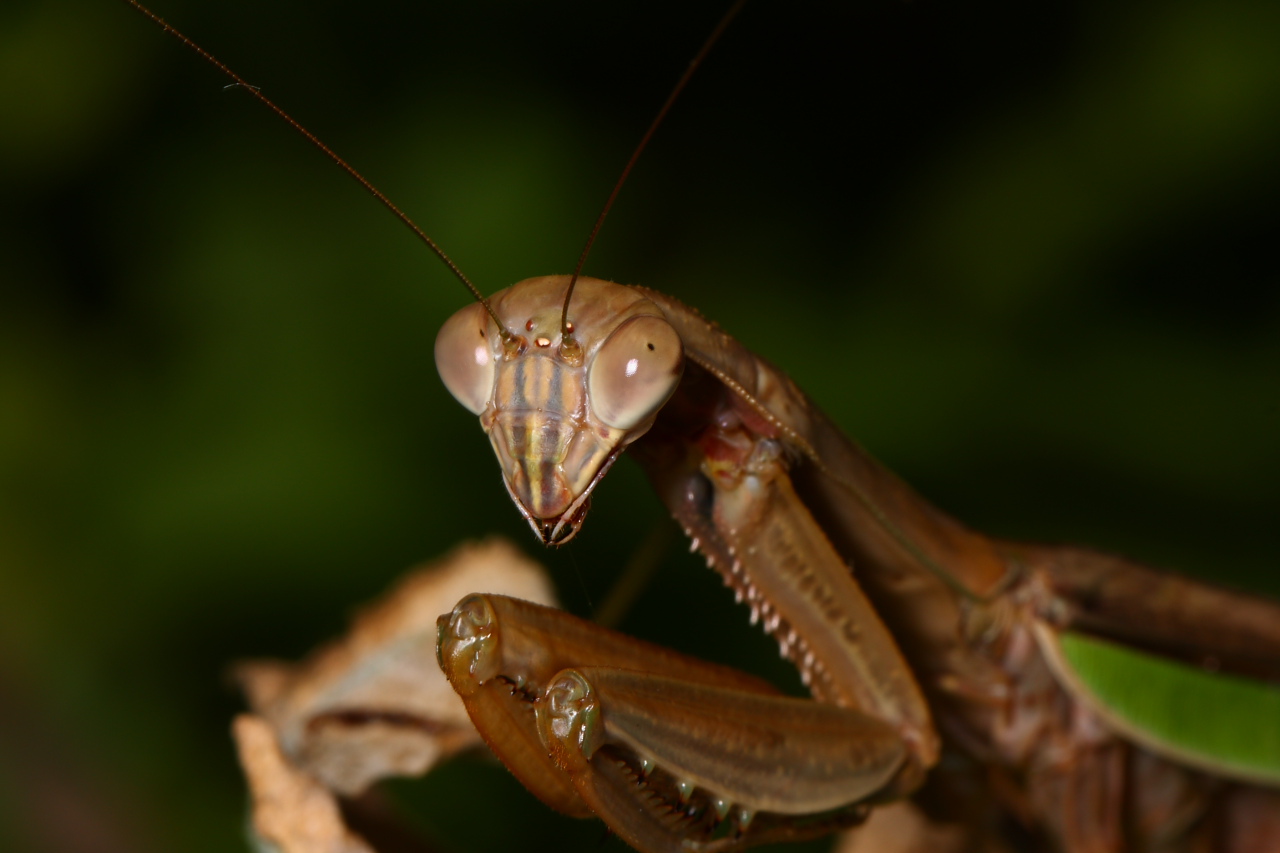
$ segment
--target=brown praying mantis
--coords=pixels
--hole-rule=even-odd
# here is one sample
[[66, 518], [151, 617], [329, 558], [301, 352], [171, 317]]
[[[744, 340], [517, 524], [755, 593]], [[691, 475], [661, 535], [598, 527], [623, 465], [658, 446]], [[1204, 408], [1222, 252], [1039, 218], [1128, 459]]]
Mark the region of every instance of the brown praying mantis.
[[[983, 807], [966, 811], [971, 841], [992, 830], [986, 807], [1016, 813], [1036, 836], [1068, 849], [1120, 849], [1122, 845], [1253, 843], [1275, 805], [1268, 769], [1249, 771], [1192, 756], [1110, 713], [1060, 642], [1059, 632], [1074, 629], [1263, 680], [1275, 680], [1278, 620], [1274, 603], [1210, 590], [1082, 549], [1050, 549], [985, 539], [937, 512], [847, 441], [786, 377], [671, 297], [585, 278], [571, 299], [567, 278], [543, 278], [523, 283], [492, 300], [493, 315], [473, 305], [446, 326], [437, 349], [449, 389], [483, 419], [516, 503], [544, 540], [563, 542], [584, 522], [584, 497], [623, 446], [633, 444], [664, 502], [799, 668], [819, 703], [784, 699], [753, 680], [627, 644], [562, 617], [491, 599], [467, 599], [446, 622], [442, 658], [481, 719], [481, 732], [543, 798], [568, 813], [596, 812], [639, 849], [724, 848], [827, 831], [862, 819], [879, 804], [951, 783], [984, 790]], [[497, 657], [477, 639], [569, 635], [581, 630], [581, 641], [547, 656]], [[688, 711], [687, 717], [644, 710], [652, 695]], [[964, 765], [958, 772], [939, 764], [947, 750]], [[937, 820], [958, 820], [943, 808]]]

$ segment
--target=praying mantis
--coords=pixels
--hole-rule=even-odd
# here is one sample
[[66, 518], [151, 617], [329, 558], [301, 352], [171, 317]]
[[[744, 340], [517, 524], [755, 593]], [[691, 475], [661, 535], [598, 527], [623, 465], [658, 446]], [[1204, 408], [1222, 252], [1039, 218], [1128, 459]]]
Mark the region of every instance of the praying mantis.
[[[819, 327], [820, 329], [820, 324]], [[787, 336], [782, 336], [785, 337]]]

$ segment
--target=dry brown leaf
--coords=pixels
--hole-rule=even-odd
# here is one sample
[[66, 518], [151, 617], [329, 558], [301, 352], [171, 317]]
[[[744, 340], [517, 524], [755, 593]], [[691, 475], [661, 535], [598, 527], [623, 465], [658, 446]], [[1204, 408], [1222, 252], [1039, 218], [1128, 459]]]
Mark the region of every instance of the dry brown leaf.
[[251, 798], [251, 829], [260, 850], [284, 853], [375, 853], [364, 841], [346, 829], [333, 794], [309, 776], [292, 766], [281, 750], [270, 725], [260, 717], [246, 714], [237, 717], [232, 726], [241, 764], [248, 780]]
[[[832, 853], [918, 853], [923, 850], [932, 853], [958, 853], [968, 849], [969, 836], [964, 827], [957, 824], [943, 824], [932, 821], [914, 804], [908, 801], [901, 801], [875, 807], [865, 823], [840, 835]], [[987, 853], [998, 853], [993, 849]]]
[[480, 742], [463, 706], [438, 667], [435, 653], [437, 616], [450, 611], [461, 597], [472, 592], [499, 593], [554, 606], [554, 594], [542, 568], [503, 540], [462, 545], [443, 558], [413, 572], [381, 600], [359, 614], [346, 637], [317, 651], [299, 665], [275, 661], [250, 662], [235, 672], [253, 710], [270, 724], [281, 748], [292, 764], [335, 792], [348, 796], [358, 794], [379, 777], [422, 775], [442, 758]]

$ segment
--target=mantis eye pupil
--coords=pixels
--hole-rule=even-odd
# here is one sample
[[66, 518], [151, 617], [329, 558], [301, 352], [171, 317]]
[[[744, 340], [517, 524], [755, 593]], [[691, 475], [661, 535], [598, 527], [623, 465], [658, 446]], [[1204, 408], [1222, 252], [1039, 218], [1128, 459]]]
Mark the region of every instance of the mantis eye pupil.
[[673, 393], [681, 377], [683, 366], [683, 349], [677, 333], [663, 318], [656, 316], [639, 316], [629, 319], [612, 332], [597, 352], [589, 369], [588, 388], [592, 413], [607, 425], [617, 429], [630, 429], [652, 417]]
[[[485, 410], [493, 393], [494, 375], [494, 358], [488, 343], [487, 326], [489, 319], [482, 305], [477, 303], [468, 306], [453, 315], [442, 327], [435, 341], [435, 361], [442, 380], [449, 391], [464, 407], [478, 415]], [[471, 330], [479, 328], [480, 343], [470, 336]]]

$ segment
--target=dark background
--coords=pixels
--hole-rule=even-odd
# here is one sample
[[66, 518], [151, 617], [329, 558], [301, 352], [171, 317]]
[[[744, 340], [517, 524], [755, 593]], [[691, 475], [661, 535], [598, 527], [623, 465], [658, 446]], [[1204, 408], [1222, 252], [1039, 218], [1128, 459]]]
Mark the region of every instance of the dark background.
[[[992, 534], [1090, 545], [1278, 595], [1280, 441], [1280, 5], [1263, 2], [1098, 3], [751, 3], [642, 158], [588, 265], [589, 273], [673, 292], [787, 370], [851, 434], [948, 511]], [[438, 384], [430, 352], [437, 327], [468, 297], [399, 226], [268, 113], [122, 3], [10, 0], [0, 12], [0, 848], [46, 852], [242, 850], [243, 789], [232, 759], [227, 723], [241, 703], [222, 681], [227, 662], [249, 655], [295, 656], [341, 629], [348, 613], [408, 567], [464, 538], [500, 532], [538, 551], [505, 494], [482, 431]], [[724, 4], [470, 2], [466, 4], [158, 0], [156, 10], [261, 87], [401, 203], [487, 292], [534, 274], [568, 271], [623, 161]], [[550, 817], [495, 767], [466, 761], [397, 791], [413, 820], [448, 850], [595, 849], [601, 828]], [[678, 547], [623, 627], [682, 649], [737, 663], [777, 657], [711, 575]], [[627, 553], [664, 515], [632, 466], [621, 464], [602, 488], [582, 536], [549, 559], [567, 607], [585, 613], [605, 595]]]

